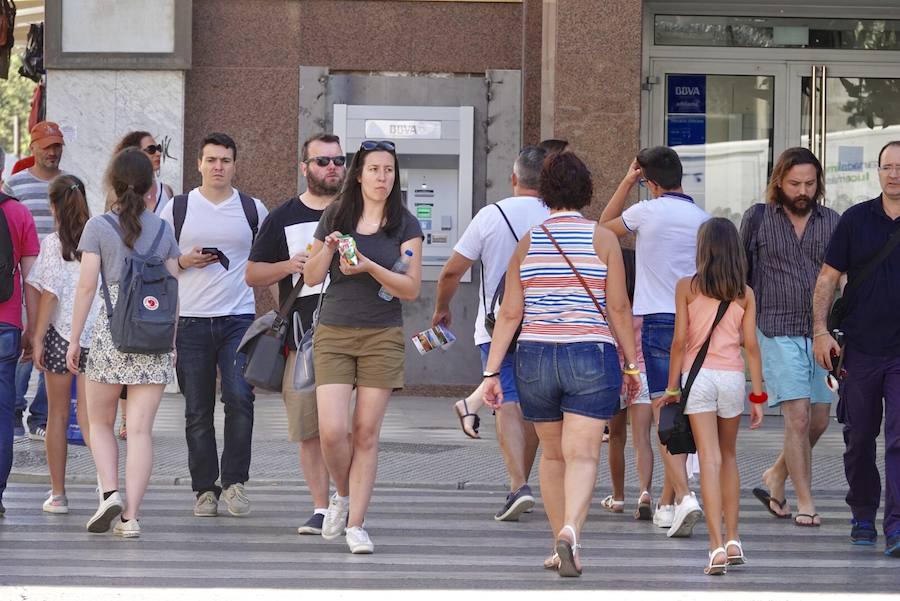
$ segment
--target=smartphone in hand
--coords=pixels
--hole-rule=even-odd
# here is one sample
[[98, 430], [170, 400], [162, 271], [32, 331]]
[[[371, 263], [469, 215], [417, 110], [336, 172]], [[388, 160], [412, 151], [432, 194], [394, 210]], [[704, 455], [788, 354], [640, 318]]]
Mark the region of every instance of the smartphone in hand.
[[230, 262], [226, 255], [219, 249], [215, 247], [202, 247], [201, 250], [201, 254], [215, 255], [220, 263], [224, 269], [228, 270], [229, 268]]

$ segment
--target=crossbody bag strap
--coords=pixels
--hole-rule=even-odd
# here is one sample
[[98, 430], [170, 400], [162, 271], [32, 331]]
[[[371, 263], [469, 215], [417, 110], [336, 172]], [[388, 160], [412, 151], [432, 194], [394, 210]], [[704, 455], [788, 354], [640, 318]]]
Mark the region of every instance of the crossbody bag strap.
[[506, 223], [512, 235], [518, 244], [520, 238], [516, 235], [515, 231], [502, 208], [497, 204], [495, 202], [494, 206], [500, 211], [502, 217]]
[[566, 261], [591, 299], [605, 321], [607, 320], [605, 313], [592, 291], [591, 291], [583, 277], [568, 257], [552, 235], [547, 227], [543, 224], [540, 225], [542, 229], [556, 248], [560, 254]]
[[[481, 261], [482, 266], [481, 271], [481, 284], [482, 300], [486, 315], [494, 305], [498, 297], [500, 290], [500, 286], [496, 289], [492, 298], [492, 302], [490, 306], [487, 304], [486, 299], [485, 282], [484, 275], [485, 265], [483, 259]], [[496, 203], [492, 206], [494, 206], [499, 210], [501, 215], [517, 244], [520, 240], [502, 208]]]
[[277, 331], [283, 324], [287, 322], [292, 307], [304, 286], [304, 279], [302, 275], [300, 275], [297, 282], [293, 287], [291, 291], [279, 308], [276, 313], [276, 318], [273, 320], [272, 329]]
[[869, 260], [861, 270], [858, 276], [850, 283], [844, 289], [842, 296], [846, 297], [852, 292], [856, 290], [866, 278], [868, 278], [878, 265], [889, 256], [898, 243], [900, 243], [900, 227], [892, 235], [887, 242], [877, 254]]
[[720, 302], [714, 322], [706, 339], [697, 354], [689, 372], [688, 377], [682, 389], [680, 405], [683, 413], [685, 407], [690, 389], [701, 368], [709, 349], [713, 333], [727, 311], [731, 301], [723, 301]]

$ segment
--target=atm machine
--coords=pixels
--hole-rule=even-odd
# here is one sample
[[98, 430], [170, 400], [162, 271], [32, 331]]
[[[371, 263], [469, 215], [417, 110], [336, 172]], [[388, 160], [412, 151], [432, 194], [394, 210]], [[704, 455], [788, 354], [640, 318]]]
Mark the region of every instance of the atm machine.
[[[436, 281], [461, 234], [471, 221], [473, 208], [473, 157], [474, 109], [470, 106], [448, 107], [414, 106], [382, 106], [335, 104], [333, 108], [333, 132], [339, 136], [349, 159], [364, 140], [390, 140], [395, 144], [401, 167], [399, 175], [404, 204], [419, 221], [425, 237], [423, 244], [423, 280]], [[468, 270], [461, 281], [472, 281]]]

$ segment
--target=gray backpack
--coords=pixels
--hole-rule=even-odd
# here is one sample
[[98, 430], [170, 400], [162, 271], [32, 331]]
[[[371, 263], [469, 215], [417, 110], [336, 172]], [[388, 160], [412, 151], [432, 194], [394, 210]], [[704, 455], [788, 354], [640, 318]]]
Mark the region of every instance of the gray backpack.
[[[153, 242], [146, 254], [140, 254], [133, 250], [130, 256], [126, 257], [115, 308], [112, 305], [105, 277], [101, 268], [102, 285], [113, 344], [121, 353], [160, 354], [172, 351], [177, 320], [178, 294], [178, 283], [165, 266], [165, 259], [156, 252], [167, 226], [163, 221]], [[107, 213], [104, 217], [124, 241], [124, 234], [118, 221]]]

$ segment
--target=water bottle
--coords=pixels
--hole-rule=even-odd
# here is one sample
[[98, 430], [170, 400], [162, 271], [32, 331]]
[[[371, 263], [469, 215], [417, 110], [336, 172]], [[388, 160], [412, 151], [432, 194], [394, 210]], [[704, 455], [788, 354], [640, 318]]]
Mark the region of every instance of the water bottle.
[[[398, 273], [404, 273], [408, 270], [413, 253], [411, 250], [406, 250], [403, 255], [401, 255], [392, 267], [392, 271]], [[385, 301], [391, 301], [394, 297], [382, 286], [378, 293], [378, 296]]]

